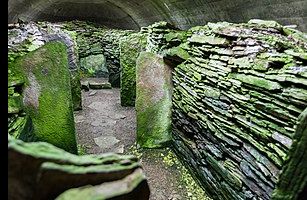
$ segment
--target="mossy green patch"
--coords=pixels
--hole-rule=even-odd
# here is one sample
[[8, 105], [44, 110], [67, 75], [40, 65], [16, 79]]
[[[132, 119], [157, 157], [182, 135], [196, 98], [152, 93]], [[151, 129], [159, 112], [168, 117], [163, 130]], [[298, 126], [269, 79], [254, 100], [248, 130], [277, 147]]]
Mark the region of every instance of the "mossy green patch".
[[165, 146], [170, 142], [171, 123], [169, 123], [170, 113], [168, 110], [172, 104], [167, 100], [162, 100], [156, 104], [150, 106], [142, 111], [137, 112], [137, 140], [140, 145], [145, 148], [153, 148]]
[[15, 93], [17, 95], [9, 96], [8, 101], [8, 113], [11, 114], [16, 114], [20, 112], [23, 108], [23, 106], [22, 99], [20, 95]]
[[269, 90], [277, 90], [282, 88], [282, 87], [279, 83], [264, 79], [264, 78], [254, 76], [250, 75], [240, 74], [235, 74], [233, 73], [229, 75], [229, 78], [234, 78], [243, 82], [244, 83], [261, 88]]
[[121, 105], [124, 106], [134, 106], [135, 104], [136, 92], [136, 74], [135, 72], [136, 68], [136, 64], [137, 56], [138, 58], [140, 52], [145, 49], [146, 41], [145, 35], [139, 34], [132, 34], [128, 36], [123, 38], [120, 43], [120, 61], [121, 71], [120, 75], [121, 93], [120, 92], [121, 98]]
[[167, 145], [171, 139], [171, 108], [172, 104], [171, 99], [171, 92], [172, 88], [171, 81], [171, 72], [168, 66], [164, 63], [163, 59], [155, 54], [146, 52], [141, 52], [140, 56], [138, 57], [136, 71], [136, 80], [137, 84], [136, 89], [136, 100], [137, 122], [137, 141], [143, 148], [158, 148]]
[[75, 110], [81, 110], [82, 108], [82, 104], [81, 89], [80, 74], [77, 69], [76, 71], [71, 71], [70, 74], [71, 93], [72, 94], [73, 108]]
[[35, 140], [44, 141], [48, 142], [73, 153], [77, 153], [77, 149], [75, 135], [72, 98], [67, 56], [65, 45], [59, 42], [50, 42], [37, 50], [29, 53], [27, 55], [18, 58], [13, 62], [9, 64], [9, 68], [14, 75], [11, 80], [17, 75], [25, 80], [24, 94], [25, 110], [32, 120], [33, 124], [33, 132]]
[[167, 166], [172, 167], [176, 167], [177, 170], [180, 171], [180, 181], [185, 188], [185, 189], [187, 193], [187, 199], [190, 200], [200, 200], [198, 199], [207, 200], [211, 200], [211, 199], [205, 192], [201, 187], [195, 180], [187, 168], [185, 168], [178, 158], [174, 153], [174, 152], [169, 149], [168, 149], [166, 155], [162, 154], [160, 155], [163, 157], [163, 161]]

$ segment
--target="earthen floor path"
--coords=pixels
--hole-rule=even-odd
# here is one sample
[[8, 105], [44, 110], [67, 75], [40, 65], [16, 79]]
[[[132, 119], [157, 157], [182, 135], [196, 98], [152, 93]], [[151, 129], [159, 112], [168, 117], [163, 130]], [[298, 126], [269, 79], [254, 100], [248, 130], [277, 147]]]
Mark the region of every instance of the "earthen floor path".
[[171, 166], [164, 157], [168, 154], [170, 150], [147, 150], [143, 151], [137, 150], [135, 143], [136, 127], [136, 113], [134, 107], [122, 107], [120, 104], [120, 89], [116, 88], [114, 89], [104, 89], [98, 90], [82, 91], [82, 102], [83, 110], [75, 112], [75, 119], [78, 144], [84, 148], [88, 154], [97, 154], [109, 152], [114, 152], [126, 154], [137, 154], [143, 167], [149, 182], [151, 193], [150, 200], [183, 200], [190, 199], [203, 200], [192, 196], [195, 196], [185, 188], [184, 180], [182, 183], [182, 172], [178, 170], [178, 166], [171, 164]]

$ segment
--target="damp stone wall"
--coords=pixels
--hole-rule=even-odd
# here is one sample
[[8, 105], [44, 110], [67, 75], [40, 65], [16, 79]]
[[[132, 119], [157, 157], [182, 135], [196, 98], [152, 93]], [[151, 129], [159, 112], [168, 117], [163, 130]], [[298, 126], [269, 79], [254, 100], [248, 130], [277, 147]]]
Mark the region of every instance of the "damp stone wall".
[[[63, 30], [73, 31], [75, 34], [78, 47], [78, 51], [80, 62], [80, 68], [83, 73], [83, 77], [101, 77], [108, 78], [110, 83], [111, 83], [112, 87], [120, 87], [120, 70], [121, 72], [120, 63], [120, 39], [131, 34], [136, 31], [114, 29], [110, 29], [106, 27], [93, 23], [81, 21], [70, 21], [60, 23]], [[100, 66], [92, 68], [93, 63], [89, 63], [88, 66], [86, 61], [87, 57], [90, 60], [97, 60]], [[104, 60], [101, 59], [101, 56], [104, 57]]]
[[[306, 123], [307, 91], [307, 47], [306, 34], [288, 27], [284, 27], [273, 21], [251, 20], [247, 23], [235, 24], [225, 22], [215, 23], [209, 23], [204, 26], [194, 27], [186, 31], [175, 30], [169, 24], [162, 22], [148, 27], [142, 30], [148, 33], [147, 42], [147, 51], [155, 52], [164, 57], [164, 62], [173, 66], [172, 125], [173, 148], [192, 171], [209, 195], [214, 199], [228, 200], [253, 199], [298, 199], [302, 191], [306, 191], [306, 169], [301, 163], [306, 157], [305, 147], [307, 143], [302, 135], [306, 130], [306, 126], [301, 124]], [[290, 187], [288, 179], [292, 179]]]

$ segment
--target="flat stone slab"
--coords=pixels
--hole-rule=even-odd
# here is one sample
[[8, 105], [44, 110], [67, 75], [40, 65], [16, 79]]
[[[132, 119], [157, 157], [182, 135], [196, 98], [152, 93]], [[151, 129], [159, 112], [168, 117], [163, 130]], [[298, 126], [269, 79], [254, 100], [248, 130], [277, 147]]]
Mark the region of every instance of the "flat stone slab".
[[104, 149], [110, 148], [119, 142], [120, 140], [119, 141], [116, 137], [112, 136], [99, 136], [101, 137], [94, 138], [95, 143], [101, 148]]
[[88, 87], [90, 89], [111, 89], [112, 87], [110, 83], [109, 84], [108, 79], [104, 78], [85, 78], [87, 79], [82, 79], [81, 83], [82, 87], [82, 88], [86, 88]]

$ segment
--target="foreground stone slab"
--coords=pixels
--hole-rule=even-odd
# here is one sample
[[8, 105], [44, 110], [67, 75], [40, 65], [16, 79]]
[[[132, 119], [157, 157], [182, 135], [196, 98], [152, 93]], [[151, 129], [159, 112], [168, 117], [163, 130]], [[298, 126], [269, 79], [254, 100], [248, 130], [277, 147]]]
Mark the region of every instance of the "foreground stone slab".
[[137, 60], [136, 73], [136, 101], [137, 123], [137, 141], [142, 147], [149, 148], [153, 148], [165, 146], [170, 141], [171, 123], [171, 107], [172, 103], [171, 99], [172, 95], [171, 69], [164, 63], [163, 58], [153, 53], [145, 52], [141, 52]]
[[9, 171], [8, 178], [9, 186], [8, 191], [9, 195], [9, 199], [16, 200], [35, 200], [44, 199], [48, 200], [54, 199], [59, 195], [68, 189], [89, 185], [98, 185], [103, 183], [121, 180], [131, 180], [127, 176], [138, 170], [137, 175], [133, 176], [135, 181], [127, 190], [123, 189], [123, 193], [137, 192], [140, 185], [143, 197], [149, 196], [149, 189], [146, 181], [143, 175], [139, 164], [134, 156], [118, 155], [113, 153], [100, 155], [92, 155], [76, 156], [45, 142], [26, 143], [9, 136], [8, 149]]
[[56, 198], [56, 200], [72, 200], [70, 199], [79, 200], [95, 200], [100, 199], [98, 200], [116, 199], [121, 200], [119, 199], [125, 200], [129, 199], [134, 200], [145, 200], [149, 198], [149, 189], [146, 180], [145, 176], [140, 168], [134, 171], [134, 172], [123, 179], [116, 181], [104, 183], [100, 185], [94, 186], [87, 186], [79, 188], [71, 189], [65, 192]]

